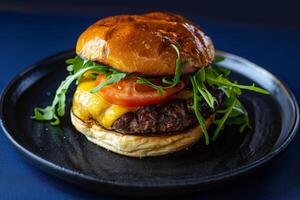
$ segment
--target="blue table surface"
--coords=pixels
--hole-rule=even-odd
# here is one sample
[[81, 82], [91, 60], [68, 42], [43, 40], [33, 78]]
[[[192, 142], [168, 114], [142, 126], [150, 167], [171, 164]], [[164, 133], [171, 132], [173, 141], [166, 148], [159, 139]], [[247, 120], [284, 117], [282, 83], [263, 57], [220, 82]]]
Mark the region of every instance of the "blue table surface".
[[[4, 88], [8, 81], [34, 62], [50, 55], [66, 49], [74, 48], [77, 38], [81, 32], [98, 18], [108, 15], [109, 13], [103, 12], [97, 17], [93, 16], [67, 15], [61, 14], [57, 15], [45, 14], [28, 14], [12, 12], [0, 12], [0, 42], [1, 46], [0, 51], [1, 60], [0, 65], [0, 91]], [[300, 98], [300, 80], [299, 76], [300, 70], [300, 28], [292, 27], [274, 27], [230, 23], [198, 18], [195, 14], [190, 18], [200, 24], [207, 34], [211, 36], [215, 44], [216, 48], [240, 55], [266, 68], [289, 86], [299, 101]], [[13, 147], [5, 136], [2, 130], [0, 130], [0, 199], [87, 199], [111, 199], [111, 196], [86, 191], [44, 173], [26, 162]], [[265, 168], [263, 172], [252, 176], [222, 188], [187, 196], [191, 198], [215, 199], [220, 198], [267, 199], [300, 199], [300, 152], [298, 148], [300, 144], [300, 135], [298, 134], [288, 148], [281, 156]]]

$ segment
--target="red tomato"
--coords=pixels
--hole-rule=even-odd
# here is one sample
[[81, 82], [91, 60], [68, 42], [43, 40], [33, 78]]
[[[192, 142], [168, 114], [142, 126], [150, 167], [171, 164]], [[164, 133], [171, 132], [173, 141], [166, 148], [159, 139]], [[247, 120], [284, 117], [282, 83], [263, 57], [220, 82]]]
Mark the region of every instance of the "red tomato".
[[[145, 85], [136, 83], [137, 78], [126, 78], [115, 84], [108, 85], [102, 88], [99, 92], [103, 98], [107, 101], [112, 104], [121, 105], [129, 107], [134, 107], [148, 105], [152, 105], [159, 104], [165, 101], [174, 94], [178, 92], [183, 89], [185, 85], [182, 81], [172, 88], [163, 88], [163, 93], [161, 96], [157, 90]], [[103, 75], [98, 75], [96, 82], [97, 85], [106, 80], [106, 77]], [[147, 79], [157, 85], [162, 85], [161, 81], [157, 79]]]

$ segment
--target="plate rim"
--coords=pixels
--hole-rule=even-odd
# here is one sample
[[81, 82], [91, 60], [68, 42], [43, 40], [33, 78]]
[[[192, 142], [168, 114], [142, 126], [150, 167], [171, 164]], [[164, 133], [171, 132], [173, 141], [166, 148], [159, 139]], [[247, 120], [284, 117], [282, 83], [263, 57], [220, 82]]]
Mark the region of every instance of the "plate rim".
[[[184, 187], [190, 187], [199, 185], [203, 185], [220, 181], [220, 180], [233, 178], [253, 170], [257, 167], [262, 166], [268, 162], [285, 149], [291, 142], [296, 134], [299, 127], [299, 107], [296, 99], [293, 93], [286, 84], [270, 72], [262, 67], [252, 62], [247, 59], [234, 54], [223, 51], [217, 50], [215, 55], [225, 55], [225, 57], [230, 57], [252, 65], [262, 70], [263, 70], [281, 85], [288, 95], [291, 100], [293, 108], [295, 111], [295, 120], [289, 134], [281, 144], [273, 150], [260, 158], [240, 167], [234, 169], [208, 176], [198, 177], [191, 177], [184, 179], [174, 180], [170, 183], [165, 183], [157, 185], [146, 184], [144, 185], [125, 182], [117, 182], [113, 180], [109, 180], [98, 177], [93, 177], [93, 176], [63, 167], [58, 164], [53, 163], [34, 153], [27, 149], [16, 141], [10, 133], [8, 128], [4, 121], [4, 104], [5, 98], [13, 86], [29, 72], [39, 67], [40, 64], [48, 60], [55, 59], [59, 56], [63, 56], [67, 54], [74, 54], [74, 49], [68, 49], [42, 59], [27, 67], [11, 79], [3, 89], [0, 95], [0, 125], [5, 135], [17, 150], [24, 156], [34, 163], [35, 166], [46, 172], [69, 181], [69, 179], [64, 178], [66, 175], [82, 179], [88, 181], [92, 181], [101, 184], [108, 185], [113, 187], [140, 188], [146, 188], [153, 189], [157, 188], [161, 189], [165, 188]], [[47, 171], [46, 168], [62, 173], [67, 173], [63, 177], [51, 172]]]

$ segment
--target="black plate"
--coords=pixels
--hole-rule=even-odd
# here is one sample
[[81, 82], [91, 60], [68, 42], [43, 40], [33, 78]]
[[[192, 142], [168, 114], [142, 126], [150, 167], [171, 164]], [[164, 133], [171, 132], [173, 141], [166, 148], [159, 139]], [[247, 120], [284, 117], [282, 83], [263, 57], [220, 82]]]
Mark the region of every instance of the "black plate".
[[[139, 159], [126, 157], [109, 152], [87, 141], [84, 136], [78, 133], [71, 124], [69, 115], [63, 118], [61, 126], [53, 127], [47, 123], [43, 123], [30, 120], [33, 108], [37, 106], [44, 106], [50, 104], [54, 91], [66, 74], [64, 60], [74, 56], [73, 51], [67, 51], [43, 60], [27, 69], [10, 82], [1, 97], [1, 123], [6, 135], [16, 148], [29, 160], [44, 171], [79, 185], [99, 191], [117, 194], [154, 195], [184, 193], [215, 187], [228, 183], [246, 173], [264, 164], [284, 149], [290, 142], [295, 135], [299, 119], [298, 107], [295, 98], [288, 88], [271, 74], [258, 66], [244, 59], [234, 55], [218, 51], [218, 55], [227, 57], [220, 65], [233, 71], [233, 78], [238, 80], [242, 83], [255, 83], [271, 91], [272, 95], [263, 95], [250, 92], [245, 92], [241, 99], [249, 111], [251, 124], [253, 128], [245, 133], [240, 133], [234, 127], [225, 129], [219, 140], [213, 144], [206, 147], [201, 141], [188, 150], [164, 156]], [[68, 109], [69, 109], [74, 89], [68, 93]]]

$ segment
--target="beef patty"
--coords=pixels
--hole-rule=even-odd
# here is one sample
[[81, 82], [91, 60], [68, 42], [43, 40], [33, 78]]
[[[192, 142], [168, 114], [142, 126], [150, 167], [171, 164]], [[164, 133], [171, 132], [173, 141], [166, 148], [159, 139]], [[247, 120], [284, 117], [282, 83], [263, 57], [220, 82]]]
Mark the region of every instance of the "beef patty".
[[[179, 132], [185, 130], [198, 124], [197, 120], [192, 109], [189, 107], [193, 104], [192, 99], [171, 99], [161, 105], [152, 105], [140, 107], [137, 111], [133, 112], [129, 112], [123, 115], [113, 123], [111, 129], [121, 133], [132, 134], [151, 134], [170, 133]], [[224, 94], [222, 91], [214, 87], [209, 87], [208, 89], [216, 99], [215, 108], [216, 109], [221, 105]], [[215, 110], [211, 109], [204, 100], [200, 102], [201, 114], [205, 119], [209, 117]]]

